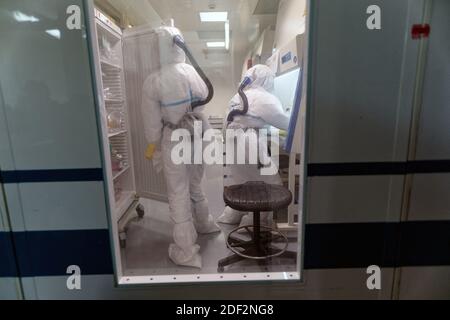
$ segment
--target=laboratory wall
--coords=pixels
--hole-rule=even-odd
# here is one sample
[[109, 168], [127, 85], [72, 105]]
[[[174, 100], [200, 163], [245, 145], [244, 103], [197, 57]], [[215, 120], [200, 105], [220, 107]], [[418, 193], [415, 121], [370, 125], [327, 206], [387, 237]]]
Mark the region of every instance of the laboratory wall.
[[4, 203], [0, 203], [0, 262], [0, 300], [19, 299], [21, 298], [20, 281], [18, 277], [17, 267], [14, 255], [14, 250], [11, 232], [5, 225], [5, 221], [6, 215]]
[[[431, 31], [427, 45], [426, 60], [423, 88], [423, 93], [421, 97], [422, 105], [419, 122], [415, 159], [423, 165], [434, 162], [443, 168], [442, 172], [416, 174], [412, 176], [410, 203], [407, 219], [408, 223], [417, 226], [416, 232], [408, 237], [408, 245], [417, 247], [423, 255], [427, 255], [433, 258], [433, 263], [427, 266], [422, 266], [422, 261], [417, 260], [400, 270], [400, 298], [411, 299], [427, 298], [431, 295], [436, 298], [443, 297], [450, 298], [450, 206], [450, 174], [443, 169], [450, 167], [450, 94], [449, 90], [450, 80], [450, 22], [448, 18], [450, 13], [450, 2], [445, 0], [434, 0], [432, 4], [430, 23]], [[436, 244], [431, 247], [425, 245], [431, 239]], [[440, 232], [436, 232], [435, 226], [440, 226]], [[423, 224], [427, 227], [419, 228]]]
[[281, 0], [277, 17], [277, 22], [275, 36], [275, 47], [279, 49], [294, 39], [297, 34], [301, 34], [305, 32], [306, 24], [306, 10], [307, 0]]
[[8, 208], [4, 191], [5, 186], [2, 178], [1, 171], [7, 168], [11, 168], [13, 161], [9, 140], [8, 126], [5, 114], [5, 107], [2, 88], [0, 85], [0, 300], [11, 299], [20, 299], [21, 297], [20, 281], [19, 277], [18, 268], [15, 257], [13, 240], [11, 231], [11, 227], [8, 212]]
[[[1, 174], [11, 227], [17, 266], [16, 274], [22, 278], [23, 294], [25, 298], [39, 297], [36, 293], [39, 289], [33, 280], [38, 276], [65, 274], [69, 265], [79, 265], [84, 273], [112, 273], [100, 151], [87, 39], [84, 26], [81, 30], [69, 30], [66, 23], [69, 16], [66, 12], [69, 6], [76, 5], [83, 9], [83, 1], [48, 0], [44, 1], [7, 1], [0, 3], [0, 42], [9, 44], [0, 49], [0, 87], [2, 94], [1, 115], [2, 125], [1, 144]], [[91, 259], [98, 256], [105, 261], [92, 264]], [[2, 272], [0, 278], [6, 278], [9, 274]], [[8, 237], [2, 237], [2, 247]], [[5, 294], [13, 293], [12, 289]]]
[[[4, 0], [0, 4], [0, 42], [10, 44], [0, 49], [0, 164], [6, 205], [1, 205], [0, 244], [0, 267], [0, 298], [53, 299], [159, 298], [182, 299], [320, 299], [388, 299], [392, 297], [396, 275], [395, 268], [401, 265], [400, 298], [449, 298], [449, 269], [448, 252], [436, 251], [449, 243], [446, 221], [450, 221], [448, 197], [449, 173], [433, 172], [414, 175], [413, 194], [409, 219], [415, 223], [401, 223], [401, 209], [405, 177], [410, 167], [407, 154], [420, 40], [416, 42], [409, 37], [411, 25], [422, 21], [424, 0], [346, 0], [346, 6], [335, 0], [317, 0], [312, 2], [308, 91], [308, 169], [303, 283], [206, 284], [129, 288], [119, 288], [115, 285], [106, 207], [94, 88], [85, 19], [85, 1], [77, 0], [14, 1]], [[428, 65], [417, 160], [450, 160], [450, 154], [445, 141], [448, 100], [448, 50], [440, 30], [431, 34]], [[375, 3], [383, 8], [383, 30], [372, 31], [365, 28], [367, 6]], [[66, 29], [67, 7], [74, 4], [82, 8], [82, 30]], [[368, 290], [366, 268], [371, 265], [382, 266], [382, 290]], [[80, 266], [82, 275], [82, 290], [69, 290], [67, 268], [73, 265]], [[400, 239], [414, 239], [413, 245], [400, 247], [403, 259], [398, 261]], [[446, 22], [437, 10], [433, 21]], [[435, 3], [449, 10], [442, 0]]]
[[[449, 236], [448, 229], [450, 217], [447, 195], [449, 188], [448, 171], [449, 149], [448, 110], [448, 75], [448, 44], [443, 39], [448, 39], [448, 3], [435, 2], [431, 24], [430, 49], [427, 60], [417, 154], [412, 158], [408, 158], [410, 138], [415, 135], [411, 126], [416, 100], [416, 80], [422, 77], [417, 67], [420, 60], [419, 48], [427, 39], [413, 40], [410, 32], [413, 24], [422, 23], [426, 1], [347, 1], [345, 7], [336, 1], [314, 1], [312, 17], [312, 47], [310, 51], [309, 151], [305, 264], [332, 254], [330, 263], [337, 262], [334, 267], [367, 268], [371, 263], [383, 267], [383, 275], [395, 280], [389, 287], [395, 292], [400, 284], [400, 298], [446, 298], [450, 296], [449, 277]], [[382, 30], [373, 31], [363, 27], [365, 20], [360, 14], [371, 4], [378, 4], [382, 9]], [[402, 213], [405, 178], [414, 173], [408, 222], [403, 220]], [[404, 267], [400, 276], [392, 267]], [[308, 242], [316, 242], [311, 251]], [[317, 229], [317, 236], [307, 231]]]
[[[14, 250], [10, 225], [6, 200], [3, 192], [4, 188], [2, 180], [0, 178], [0, 263], [0, 300], [11, 299], [17, 299], [21, 298], [20, 283], [18, 276], [16, 261], [14, 255]], [[11, 163], [11, 158], [8, 137], [8, 133], [4, 114], [3, 97], [0, 86], [0, 162], [4, 167], [8, 162]]]
[[205, 114], [208, 116], [225, 118], [227, 111], [228, 113], [229, 102], [235, 94], [237, 88], [234, 84], [229, 74], [224, 74], [222, 69], [216, 69], [213, 68], [206, 70], [208, 76], [215, 89], [215, 94], [213, 99], [205, 110]]
[[[367, 29], [365, 24], [367, 16], [362, 14], [373, 1], [349, 0], [344, 7], [340, 1], [322, 0], [312, 2], [309, 61], [308, 131], [308, 173], [306, 203], [305, 269], [322, 269], [331, 268], [350, 284], [352, 275], [365, 274], [368, 267], [374, 265], [381, 267], [384, 283], [378, 297], [390, 296], [395, 273], [398, 223], [400, 219], [403, 192], [404, 172], [389, 170], [393, 164], [406, 161], [419, 43], [405, 38], [413, 22], [421, 20], [422, 10], [420, 1], [376, 1], [383, 9], [383, 30], [372, 31]], [[355, 287], [355, 292], [363, 294], [368, 290], [364, 282]]]
[[[122, 22], [123, 26], [126, 27], [131, 23], [128, 19], [130, 12], [136, 12], [133, 23], [140, 25], [148, 23], [148, 21], [153, 21], [156, 26], [160, 25], [161, 18], [155, 10], [155, 1], [149, 0], [135, 0], [131, 1], [113, 0], [109, 1], [109, 3], [101, 0], [96, 0], [95, 4], [101, 8], [105, 6], [109, 6], [109, 8], [116, 8], [112, 10], [117, 12], [118, 17]], [[156, 5], [165, 5], [158, 1], [160, 3]]]

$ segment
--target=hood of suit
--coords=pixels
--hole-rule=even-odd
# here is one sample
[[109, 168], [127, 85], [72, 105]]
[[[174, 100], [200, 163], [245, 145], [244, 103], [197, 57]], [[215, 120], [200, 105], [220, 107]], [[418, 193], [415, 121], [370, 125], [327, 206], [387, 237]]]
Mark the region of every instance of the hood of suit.
[[186, 56], [183, 50], [178, 46], [174, 43], [173, 38], [177, 35], [183, 37], [179, 29], [172, 27], [160, 27], [155, 30], [158, 38], [160, 61], [161, 66], [178, 63], [186, 63]]

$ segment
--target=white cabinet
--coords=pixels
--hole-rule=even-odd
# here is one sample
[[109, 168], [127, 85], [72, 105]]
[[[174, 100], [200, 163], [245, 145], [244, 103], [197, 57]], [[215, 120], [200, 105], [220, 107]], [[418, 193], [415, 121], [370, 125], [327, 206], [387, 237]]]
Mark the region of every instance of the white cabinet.
[[126, 232], [129, 221], [135, 218], [136, 212], [140, 218], [144, 215], [144, 211], [138, 200], [142, 197], [167, 202], [164, 179], [162, 173], [154, 169], [152, 162], [145, 158], [145, 150], [147, 146], [140, 110], [143, 84], [148, 75], [156, 68], [153, 57], [158, 52], [151, 52], [157, 47], [152, 42], [154, 35], [152, 28], [134, 28], [124, 32], [104, 14], [98, 10], [94, 9], [95, 18], [91, 24], [91, 31], [93, 50], [93, 59], [98, 97], [98, 115], [101, 126], [101, 131], [105, 177], [109, 199], [109, 205], [112, 216], [112, 228], [115, 235], [119, 234], [120, 247], [126, 247]]
[[138, 200], [136, 191], [129, 117], [124, 80], [124, 73], [122, 47], [122, 31], [104, 15], [99, 11], [95, 9], [95, 32], [93, 36], [93, 54], [96, 73], [98, 100], [98, 114], [101, 124], [101, 131], [105, 169], [105, 179], [108, 185], [109, 203], [110, 209], [113, 214], [114, 225], [118, 227], [117, 232], [121, 233], [121, 240], [125, 239], [124, 231], [129, 210]]

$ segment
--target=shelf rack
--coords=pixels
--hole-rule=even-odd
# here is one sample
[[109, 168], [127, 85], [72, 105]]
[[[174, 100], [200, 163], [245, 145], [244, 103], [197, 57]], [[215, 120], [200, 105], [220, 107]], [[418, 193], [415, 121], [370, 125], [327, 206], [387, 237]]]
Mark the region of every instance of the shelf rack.
[[[112, 201], [114, 214], [118, 222], [122, 217], [126, 215], [130, 207], [136, 200], [136, 190], [134, 180], [134, 169], [132, 165], [132, 153], [128, 114], [126, 99], [126, 93], [124, 79], [122, 43], [122, 30], [99, 11], [97, 9], [95, 15], [96, 16], [95, 23], [97, 43], [96, 57], [99, 82], [99, 94], [102, 95], [101, 100], [100, 113], [103, 117], [102, 121], [105, 158], [105, 165], [107, 170], [109, 190], [110, 197]], [[108, 127], [108, 114], [117, 110], [122, 113], [124, 117], [122, 126], [113, 131]], [[111, 158], [113, 150], [122, 156], [124, 167], [121, 171], [113, 171]]]

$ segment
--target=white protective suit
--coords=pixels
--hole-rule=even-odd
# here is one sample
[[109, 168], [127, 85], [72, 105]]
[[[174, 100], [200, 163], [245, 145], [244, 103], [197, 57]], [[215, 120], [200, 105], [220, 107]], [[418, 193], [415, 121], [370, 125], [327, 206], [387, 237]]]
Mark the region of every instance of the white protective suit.
[[[146, 79], [143, 89], [142, 112], [147, 142], [157, 146], [157, 150], [154, 156], [154, 163], [162, 160], [164, 173], [166, 181], [171, 217], [174, 223], [173, 239], [174, 243], [169, 246], [169, 256], [174, 263], [178, 265], [202, 268], [202, 264], [199, 252], [200, 248], [197, 244], [197, 232], [204, 234], [221, 231], [215, 224], [208, 210], [208, 203], [201, 186], [204, 173], [203, 165], [174, 164], [171, 158], [172, 149], [178, 142], [171, 142], [172, 127], [178, 125], [187, 113], [191, 111], [191, 101], [196, 100], [205, 100], [208, 95], [208, 90], [205, 83], [194, 68], [186, 62], [185, 52], [174, 43], [173, 36], [182, 34], [178, 29], [170, 27], [161, 27], [156, 30], [159, 42], [161, 67]], [[201, 113], [204, 107], [198, 107], [193, 111], [198, 118], [205, 119]]]
[[[242, 129], [247, 132], [250, 130], [256, 130], [268, 127], [270, 125], [282, 130], [288, 130], [290, 120], [288, 116], [284, 111], [280, 100], [273, 94], [275, 75], [271, 69], [264, 65], [256, 65], [247, 71], [245, 77], [251, 78], [252, 82], [244, 91], [248, 99], [248, 113], [244, 116], [236, 116], [233, 121], [228, 125], [227, 129]], [[230, 185], [242, 184], [251, 181], [261, 181], [270, 184], [282, 185], [282, 181], [278, 173], [270, 176], [262, 175], [259, 167], [255, 164], [234, 164], [228, 166], [231, 177], [229, 177]], [[240, 224], [244, 226], [253, 224], [253, 214], [236, 211], [226, 206], [224, 213], [218, 218], [218, 222], [226, 224]], [[237, 94], [230, 102], [230, 112], [235, 109], [243, 109], [241, 97]], [[261, 224], [271, 226], [271, 215], [268, 213], [261, 213]], [[268, 157], [267, 145], [259, 141], [259, 154], [265, 153], [264, 157]]]

